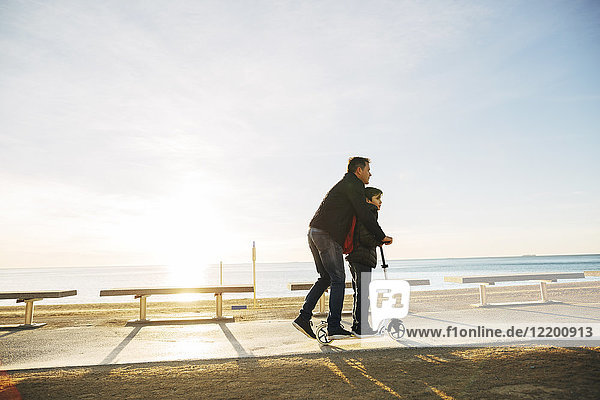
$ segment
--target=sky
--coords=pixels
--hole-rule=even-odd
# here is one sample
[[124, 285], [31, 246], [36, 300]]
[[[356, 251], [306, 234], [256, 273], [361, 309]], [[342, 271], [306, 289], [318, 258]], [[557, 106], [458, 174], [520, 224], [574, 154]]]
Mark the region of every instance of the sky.
[[0, 268], [45, 266], [164, 265], [191, 269], [205, 264], [250, 262], [252, 242], [256, 242], [258, 263], [311, 261], [306, 236], [309, 222], [327, 191], [344, 175], [350, 155], [371, 158], [371, 185], [384, 190], [380, 224], [395, 243], [385, 248], [388, 259], [600, 253], [600, 3], [596, 1], [170, 1], [57, 1], [0, 1]]

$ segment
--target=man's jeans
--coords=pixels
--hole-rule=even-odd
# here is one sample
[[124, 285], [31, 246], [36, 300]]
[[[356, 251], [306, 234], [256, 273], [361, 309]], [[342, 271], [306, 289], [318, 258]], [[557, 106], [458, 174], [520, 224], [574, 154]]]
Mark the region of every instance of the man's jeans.
[[354, 291], [353, 300], [353, 328], [358, 329], [369, 328], [368, 314], [369, 310], [369, 285], [371, 281], [371, 268], [359, 263], [350, 262], [350, 270], [352, 274], [352, 284]]
[[329, 329], [340, 327], [341, 316], [343, 305], [345, 285], [345, 276], [343, 254], [343, 250], [341, 246], [331, 238], [327, 232], [316, 228], [310, 228], [308, 235], [308, 243], [314, 258], [317, 271], [320, 276], [311, 289], [306, 297], [305, 302], [300, 312], [300, 316], [306, 320], [310, 320], [312, 316], [312, 312], [320, 298], [329, 286], [331, 287], [329, 299], [329, 314], [327, 320]]

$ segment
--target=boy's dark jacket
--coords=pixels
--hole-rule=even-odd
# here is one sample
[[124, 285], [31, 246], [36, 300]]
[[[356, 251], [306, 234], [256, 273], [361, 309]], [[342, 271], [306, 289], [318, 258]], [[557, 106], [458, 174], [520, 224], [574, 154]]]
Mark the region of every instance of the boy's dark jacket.
[[[377, 241], [373, 235], [367, 230], [360, 219], [358, 219], [353, 238], [354, 249], [346, 258], [346, 260], [352, 263], [356, 263], [371, 268], [375, 268], [377, 263], [377, 254], [376, 252], [377, 246], [381, 245], [381, 241]], [[378, 212], [377, 207], [373, 204], [367, 203], [371, 211], [377, 220]]]
[[353, 173], [346, 173], [344, 176], [326, 195], [312, 219], [309, 226], [323, 230], [329, 233], [333, 240], [343, 246], [346, 237], [350, 229], [353, 215], [358, 219], [380, 244], [386, 235], [382, 230], [377, 221], [376, 217], [370, 210], [365, 200], [364, 183]]

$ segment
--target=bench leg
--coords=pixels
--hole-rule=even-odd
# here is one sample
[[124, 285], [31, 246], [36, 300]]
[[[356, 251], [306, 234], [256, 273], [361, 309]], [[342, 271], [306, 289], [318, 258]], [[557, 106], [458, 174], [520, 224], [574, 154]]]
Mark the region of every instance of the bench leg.
[[547, 287], [546, 282], [542, 281], [541, 283], [540, 281], [540, 290], [541, 298], [542, 302], [547, 302]]
[[326, 293], [325, 291], [321, 297], [320, 296], [319, 303], [319, 309], [320, 313], [325, 313], [326, 303]]
[[24, 300], [25, 304], [25, 325], [32, 325], [33, 312], [34, 308], [34, 299], [29, 299], [31, 300]]
[[221, 293], [217, 293], [215, 294], [216, 304], [216, 317], [218, 318], [222, 318], [222, 308], [223, 302], [222, 295]]
[[488, 285], [484, 284], [480, 284], [479, 286], [480, 300], [480, 305], [483, 306], [487, 304], [486, 287]]
[[148, 318], [146, 318], [147, 314], [147, 296], [145, 295], [141, 295], [140, 297], [139, 295], [140, 303], [140, 318], [138, 318], [142, 321], [144, 321]]

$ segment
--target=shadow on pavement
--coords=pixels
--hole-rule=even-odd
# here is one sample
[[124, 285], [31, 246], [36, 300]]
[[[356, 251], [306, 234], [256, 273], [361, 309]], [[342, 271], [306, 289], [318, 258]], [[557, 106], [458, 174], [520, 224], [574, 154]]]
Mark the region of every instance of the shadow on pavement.
[[126, 338], [100, 363], [103, 364], [109, 364], [116, 359], [118, 355], [133, 339], [141, 329], [143, 327], [139, 326], [134, 328]]
[[219, 323], [219, 325], [224, 334], [240, 357], [254, 357], [254, 354], [251, 352], [247, 352], [244, 348], [235, 337], [228, 327], [227, 327], [225, 323]]

